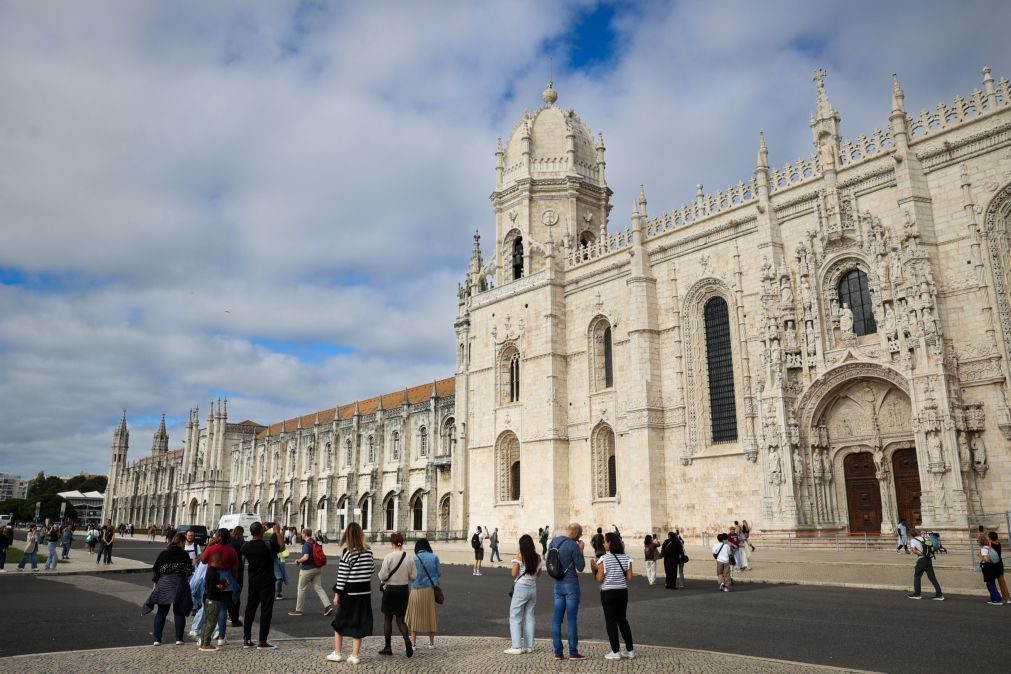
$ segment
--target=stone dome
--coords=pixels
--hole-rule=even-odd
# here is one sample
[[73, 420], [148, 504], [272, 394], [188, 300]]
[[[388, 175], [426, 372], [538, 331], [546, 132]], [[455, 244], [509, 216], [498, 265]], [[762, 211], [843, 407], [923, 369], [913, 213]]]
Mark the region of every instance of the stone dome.
[[[566, 110], [555, 105], [558, 96], [550, 82], [542, 95], [546, 104], [535, 111], [527, 112], [515, 127], [504, 150], [504, 183], [507, 184], [527, 175], [524, 157], [525, 138], [529, 136], [530, 160], [530, 175], [534, 178], [560, 177], [573, 173], [594, 182], [599, 182], [596, 161], [595, 143], [590, 128], [571, 110]], [[573, 137], [574, 151], [573, 166], [569, 167], [568, 146], [568, 136], [571, 131]]]

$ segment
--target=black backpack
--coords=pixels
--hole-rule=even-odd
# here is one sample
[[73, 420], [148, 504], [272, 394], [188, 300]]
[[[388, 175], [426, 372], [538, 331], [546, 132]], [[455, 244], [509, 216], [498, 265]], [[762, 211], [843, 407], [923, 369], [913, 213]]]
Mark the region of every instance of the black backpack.
[[481, 543], [480, 538], [478, 533], [474, 533], [472, 537], [471, 542], [472, 548], [477, 549], [481, 547]]
[[563, 580], [567, 572], [571, 567], [562, 569], [560, 558], [559, 547], [553, 546], [549, 548], [545, 560], [545, 564], [548, 575], [557, 580]]

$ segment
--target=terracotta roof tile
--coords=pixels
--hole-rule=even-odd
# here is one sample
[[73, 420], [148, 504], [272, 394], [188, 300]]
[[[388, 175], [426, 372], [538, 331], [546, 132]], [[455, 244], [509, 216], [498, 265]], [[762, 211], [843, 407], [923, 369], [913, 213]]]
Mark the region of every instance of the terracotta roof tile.
[[[301, 420], [301, 428], [312, 428], [316, 422], [316, 415], [319, 414], [319, 424], [330, 424], [336, 419], [347, 420], [352, 418], [355, 412], [356, 402], [285, 420], [271, 425], [257, 434], [257, 439], [274, 436], [297, 429]], [[437, 397], [444, 398], [455, 394], [455, 377], [449, 377], [444, 379], [408, 388], [407, 393], [408, 404], [416, 404], [430, 399], [434, 385]], [[381, 395], [383, 409], [400, 408], [404, 400], [404, 390]], [[379, 409], [380, 396], [357, 402], [360, 415], [367, 415], [375, 412]]]

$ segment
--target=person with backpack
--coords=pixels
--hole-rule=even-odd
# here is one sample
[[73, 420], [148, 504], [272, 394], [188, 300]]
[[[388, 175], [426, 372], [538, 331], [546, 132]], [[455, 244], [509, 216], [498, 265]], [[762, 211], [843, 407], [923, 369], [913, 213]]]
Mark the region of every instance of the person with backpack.
[[578, 649], [578, 612], [580, 600], [580, 590], [578, 576], [585, 568], [584, 543], [581, 539], [583, 531], [580, 524], [574, 522], [569, 525], [565, 535], [556, 536], [551, 542], [546, 558], [546, 564], [549, 574], [555, 580], [554, 589], [554, 609], [551, 631], [555, 660], [565, 660], [561, 638], [561, 626], [563, 619], [568, 618], [568, 639], [569, 659], [578, 661], [586, 658]]
[[997, 580], [1002, 578], [1004, 570], [1001, 555], [1001, 551], [996, 532], [990, 531], [987, 535], [987, 545], [980, 548], [980, 566], [986, 586], [990, 596], [988, 605], [1001, 605], [1005, 603], [997, 587]]
[[730, 574], [734, 564], [734, 556], [732, 546], [728, 540], [727, 534], [720, 532], [717, 537], [717, 541], [712, 550], [713, 556], [716, 561], [716, 573], [719, 583], [719, 591], [725, 592], [729, 592], [729, 587], [733, 582]]
[[473, 576], [482, 576], [481, 567], [484, 556], [483, 540], [489, 538], [488, 532], [482, 530], [482, 526], [477, 526], [476, 532], [472, 535], [471, 544], [474, 551], [474, 560]]
[[[230, 531], [226, 528], [221, 528], [213, 535], [212, 544], [207, 547], [201, 557], [201, 562], [209, 566], [216, 566], [218, 579], [217, 584], [224, 586], [223, 591], [214, 598], [217, 602], [215, 614], [216, 626], [212, 633], [217, 641], [217, 646], [224, 646], [226, 642], [226, 629], [228, 618], [228, 611], [231, 605], [233, 595], [238, 589], [238, 584], [235, 579], [238, 572], [239, 560], [239, 555], [230, 544]], [[205, 618], [208, 618], [207, 605], [205, 601]], [[218, 562], [212, 562], [215, 558]]]
[[[591, 560], [591, 570], [595, 578], [601, 585], [601, 600], [606, 630], [612, 651], [603, 657], [608, 660], [630, 659], [634, 658], [633, 639], [629, 623], [626, 616], [628, 601], [628, 585], [632, 577], [632, 559], [625, 553], [623, 541], [616, 533], [608, 532], [604, 537], [605, 554], [598, 559]], [[626, 647], [624, 651], [620, 651], [619, 630]]]
[[1004, 569], [1002, 551], [1002, 546], [998, 538], [998, 534], [994, 531], [988, 532], [988, 545], [997, 552], [999, 560], [999, 574], [996, 579], [999, 590], [1005, 604], [1011, 603], [1011, 594], [1009, 594], [1008, 588], [1004, 578]]
[[547, 552], [548, 532], [546, 528], [539, 528], [538, 533], [538, 540], [541, 546], [542, 550], [542, 556], [546, 557]]
[[604, 536], [602, 532], [602, 528], [598, 527], [595, 534], [590, 538], [590, 544], [594, 551], [595, 559], [598, 559], [605, 554], [604, 541]]
[[513, 588], [510, 594], [511, 598], [509, 618], [511, 647], [503, 652], [512, 655], [524, 654], [533, 652], [535, 621], [534, 609], [536, 604], [536, 578], [541, 574], [544, 564], [542, 557], [537, 554], [533, 538], [525, 533], [519, 540], [519, 551], [512, 561]]
[[295, 562], [300, 568], [297, 587], [296, 605], [294, 609], [288, 612], [289, 616], [298, 617], [303, 615], [304, 600], [307, 588], [312, 587], [323, 605], [323, 615], [328, 616], [335, 610], [332, 602], [323, 590], [320, 577], [322, 569], [327, 561], [321, 544], [313, 538], [311, 529], [305, 527], [301, 533], [303, 540], [301, 555]]
[[933, 600], [944, 601], [944, 596], [933, 569], [932, 560], [936, 552], [928, 538], [920, 536], [914, 526], [909, 532], [913, 536], [910, 540], [910, 546], [912, 553], [916, 557], [913, 594], [907, 595], [909, 599], [921, 600], [921, 578], [924, 572], [936, 591]]
[[410, 594], [410, 584], [417, 576], [417, 569], [413, 560], [408, 560], [408, 554], [403, 550], [404, 538], [402, 533], [396, 532], [390, 535], [391, 552], [386, 555], [379, 570], [378, 575], [382, 595], [381, 608], [384, 618], [384, 647], [378, 655], [393, 656], [391, 645], [393, 620], [396, 619], [397, 625], [405, 643], [406, 657], [413, 657], [413, 646], [405, 620]]

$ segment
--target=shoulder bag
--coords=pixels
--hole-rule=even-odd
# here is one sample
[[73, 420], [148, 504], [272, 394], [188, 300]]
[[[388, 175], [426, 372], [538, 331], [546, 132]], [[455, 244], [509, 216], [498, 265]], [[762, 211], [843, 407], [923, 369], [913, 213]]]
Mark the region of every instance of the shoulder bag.
[[385, 581], [381, 581], [379, 586], [380, 592], [385, 592], [386, 584], [399, 569], [401, 565], [402, 565], [406, 558], [406, 552], [402, 552], [402, 556], [396, 565], [390, 573]]
[[419, 558], [419, 560], [430, 583], [432, 584], [434, 592], [434, 599], [436, 603], [442, 605], [444, 602], [444, 593], [439, 585], [435, 584], [430, 575], [424, 562]]

